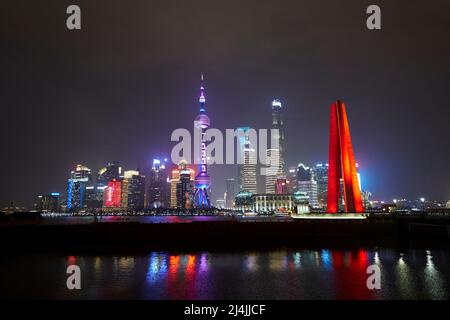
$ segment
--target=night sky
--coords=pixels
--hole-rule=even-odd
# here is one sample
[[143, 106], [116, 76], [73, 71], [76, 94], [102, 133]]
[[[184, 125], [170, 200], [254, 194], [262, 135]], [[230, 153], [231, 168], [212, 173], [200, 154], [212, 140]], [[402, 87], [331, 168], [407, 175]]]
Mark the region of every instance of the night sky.
[[[192, 128], [194, 118], [197, 114], [200, 72], [206, 76], [207, 110], [213, 127], [221, 129], [243, 126], [270, 128], [272, 98], [280, 98], [285, 106], [287, 164], [327, 162], [328, 153], [328, 128], [330, 103], [339, 98], [346, 102], [356, 159], [360, 163], [363, 188], [371, 191], [377, 200], [398, 197], [450, 200], [449, 86], [450, 82], [450, 4], [449, 0], [413, 1], [257, 0], [177, 0], [119, 1], [43, 0], [37, 1], [5, 0], [0, 3], [0, 70], [1, 162], [0, 206], [34, 204], [37, 195], [58, 191], [64, 194], [69, 173], [79, 162], [96, 171], [111, 161], [117, 160], [127, 169], [141, 168], [147, 173], [154, 156], [170, 156], [170, 133], [177, 128]], [[211, 167], [213, 200], [223, 196], [226, 178], [237, 176], [235, 166]], [[82, 9], [82, 31], [69, 31], [66, 27], [66, 7], [77, 3]], [[382, 31], [369, 31], [366, 27], [366, 7], [377, 3], [382, 9]]]

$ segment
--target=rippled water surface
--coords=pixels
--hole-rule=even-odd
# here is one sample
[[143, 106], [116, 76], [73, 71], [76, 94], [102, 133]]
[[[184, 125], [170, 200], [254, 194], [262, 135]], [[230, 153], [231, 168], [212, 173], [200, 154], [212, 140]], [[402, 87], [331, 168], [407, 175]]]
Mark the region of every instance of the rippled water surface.
[[[137, 255], [90, 255], [32, 254], [3, 256], [0, 266], [0, 281], [1, 297], [17, 298], [88, 299], [450, 299], [450, 250], [434, 250], [362, 249], [349, 251], [343, 250], [297, 250], [287, 249], [264, 252], [218, 253], [202, 252], [183, 253], [171, 252], [153, 252]], [[68, 290], [66, 286], [66, 267], [76, 263], [81, 269], [82, 290]], [[367, 290], [367, 267], [376, 263], [381, 269], [381, 290]]]

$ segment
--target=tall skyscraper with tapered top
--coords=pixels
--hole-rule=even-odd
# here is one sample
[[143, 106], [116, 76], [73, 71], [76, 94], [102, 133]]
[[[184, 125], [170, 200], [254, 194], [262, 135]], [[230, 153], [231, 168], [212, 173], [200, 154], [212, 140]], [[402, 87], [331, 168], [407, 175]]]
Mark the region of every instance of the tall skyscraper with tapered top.
[[253, 146], [250, 137], [250, 127], [240, 127], [235, 130], [239, 132], [238, 145], [242, 159], [240, 159], [241, 163], [239, 166], [239, 191], [244, 191], [249, 192], [255, 194], [257, 193], [257, 153], [256, 146]]
[[[200, 109], [200, 114], [195, 118], [194, 122], [195, 130], [199, 130], [200, 136], [200, 154], [194, 156], [198, 156], [199, 162], [198, 173], [195, 179], [195, 188], [194, 203], [195, 207], [200, 208], [210, 207], [210, 201], [209, 194], [211, 181], [207, 169], [207, 157], [206, 150], [207, 146], [206, 137], [206, 131], [210, 126], [210, 120], [205, 111], [206, 97], [205, 99], [204, 79], [202, 73], [201, 78], [200, 95], [199, 99]], [[194, 142], [198, 144], [198, 141]]]
[[279, 149], [279, 175], [285, 175], [285, 141], [284, 124], [282, 114], [282, 104], [280, 100], [276, 99], [272, 101], [272, 129], [278, 129], [278, 134], [277, 138], [279, 143], [278, 151]]

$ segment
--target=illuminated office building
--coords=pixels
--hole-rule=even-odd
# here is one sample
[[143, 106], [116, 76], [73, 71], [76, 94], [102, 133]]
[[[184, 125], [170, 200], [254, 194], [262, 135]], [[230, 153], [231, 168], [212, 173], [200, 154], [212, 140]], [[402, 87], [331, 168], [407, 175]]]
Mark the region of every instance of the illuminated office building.
[[191, 169], [184, 163], [179, 166], [179, 179], [177, 183], [176, 188], [177, 208], [182, 209], [190, 209], [194, 207], [195, 182], [195, 175], [194, 170]]
[[275, 184], [275, 194], [279, 194], [277, 195], [284, 194], [288, 194], [288, 186], [286, 178], [282, 177], [278, 177]]
[[180, 171], [177, 167], [177, 169], [173, 169], [171, 172], [170, 180], [170, 207], [173, 208], [177, 208], [177, 183], [179, 182], [180, 176]]
[[279, 134], [276, 138], [278, 139], [278, 143], [279, 161], [280, 175], [285, 175], [285, 138], [284, 125], [282, 113], [282, 109], [283, 109], [281, 101], [277, 99], [272, 101], [272, 128], [278, 130]]
[[108, 184], [104, 192], [103, 208], [108, 209], [118, 209], [122, 207], [121, 196], [122, 198], [122, 182], [119, 180], [113, 179], [112, 181], [108, 182]]
[[36, 210], [42, 212], [49, 212], [54, 213], [59, 212], [59, 198], [60, 194], [58, 193], [52, 193], [48, 195], [41, 195], [38, 197], [38, 201], [36, 206]]
[[290, 194], [294, 194], [298, 189], [298, 167], [294, 166], [287, 169], [286, 184], [287, 182], [287, 193]]
[[122, 207], [130, 211], [141, 211], [144, 209], [145, 191], [145, 176], [141, 175], [139, 171], [135, 170], [124, 171], [124, 175], [122, 183], [122, 194], [121, 199], [122, 203]]
[[294, 204], [296, 208], [296, 213], [299, 214], [305, 214], [310, 213], [309, 198], [308, 194], [306, 192], [296, 191], [293, 196], [294, 200]]
[[149, 208], [153, 208], [168, 207], [170, 202], [169, 197], [169, 185], [167, 163], [167, 159], [162, 159], [154, 158], [152, 166], [150, 173], [148, 184], [148, 204]]
[[[193, 201], [193, 197], [195, 176], [195, 172], [192, 168], [188, 166], [186, 161], [182, 160], [178, 165], [177, 169], [173, 169], [171, 173], [170, 182], [170, 208], [179, 208], [186, 207], [186, 203], [190, 203], [192, 205]], [[180, 184], [181, 175], [183, 178], [183, 182]], [[189, 183], [187, 180], [187, 172], [189, 176]], [[188, 193], [188, 197], [186, 197], [186, 190]], [[180, 199], [184, 196], [184, 200]], [[190, 188], [191, 184], [193, 188]], [[189, 194], [190, 191], [193, 194]]]
[[315, 181], [313, 177], [312, 170], [308, 167], [301, 163], [298, 166], [297, 178], [298, 192], [302, 192], [307, 194], [309, 198], [309, 203], [312, 207], [316, 208], [320, 207], [318, 201], [318, 186], [317, 181]]
[[234, 204], [235, 198], [238, 192], [238, 187], [236, 179], [232, 178], [228, 178], [227, 180], [226, 178], [226, 187], [225, 206], [226, 208], [230, 209], [234, 207]]
[[122, 168], [118, 162], [109, 162], [106, 167], [101, 168], [98, 173], [96, 182], [95, 186], [89, 186], [87, 190], [88, 190], [87, 198], [88, 202], [88, 208], [93, 208], [98, 209], [103, 206], [104, 196], [104, 192], [107, 187], [109, 182], [113, 180], [120, 180], [122, 175]]
[[80, 164], [76, 166], [75, 171], [72, 171], [68, 180], [67, 197], [67, 206], [66, 206], [69, 211], [75, 212], [79, 210], [84, 208], [85, 204], [85, 199], [86, 187], [92, 185], [92, 179], [91, 170]]
[[312, 169], [313, 178], [317, 183], [318, 202], [321, 208], [326, 208], [327, 204], [328, 186], [328, 164], [326, 163], [320, 163], [315, 165]]
[[109, 162], [107, 166], [99, 170], [97, 180], [97, 186], [106, 187], [110, 181], [114, 179], [119, 180], [122, 174], [122, 168], [119, 164], [118, 162]]
[[276, 183], [278, 178], [283, 177], [283, 167], [281, 162], [280, 149], [267, 149], [266, 154], [266, 164], [265, 187], [265, 194], [276, 194]]
[[235, 201], [235, 209], [244, 212], [248, 212], [253, 211], [254, 207], [254, 202], [253, 193], [244, 190], [239, 192], [236, 196]]
[[257, 161], [257, 157], [255, 148], [251, 144], [249, 133], [250, 127], [243, 127], [235, 129], [243, 134], [238, 135], [239, 137], [239, 146], [242, 157], [242, 162], [239, 166], [240, 191], [245, 191], [249, 192], [253, 194], [257, 193], [257, 177], [256, 179], [257, 167], [256, 165]]

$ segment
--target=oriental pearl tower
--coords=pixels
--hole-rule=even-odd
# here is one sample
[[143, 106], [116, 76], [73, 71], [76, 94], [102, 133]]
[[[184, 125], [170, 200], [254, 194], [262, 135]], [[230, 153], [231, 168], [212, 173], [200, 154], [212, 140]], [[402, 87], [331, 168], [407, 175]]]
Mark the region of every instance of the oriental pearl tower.
[[203, 73], [201, 76], [200, 96], [199, 98], [200, 110], [200, 114], [195, 118], [194, 123], [195, 129], [200, 130], [201, 136], [200, 143], [199, 168], [197, 176], [195, 178], [195, 186], [194, 203], [195, 207], [200, 208], [209, 208], [210, 206], [209, 191], [211, 182], [207, 170], [207, 158], [206, 149], [207, 145], [206, 138], [206, 131], [210, 126], [210, 121], [209, 117], [205, 114], [205, 107], [206, 99], [204, 94]]

